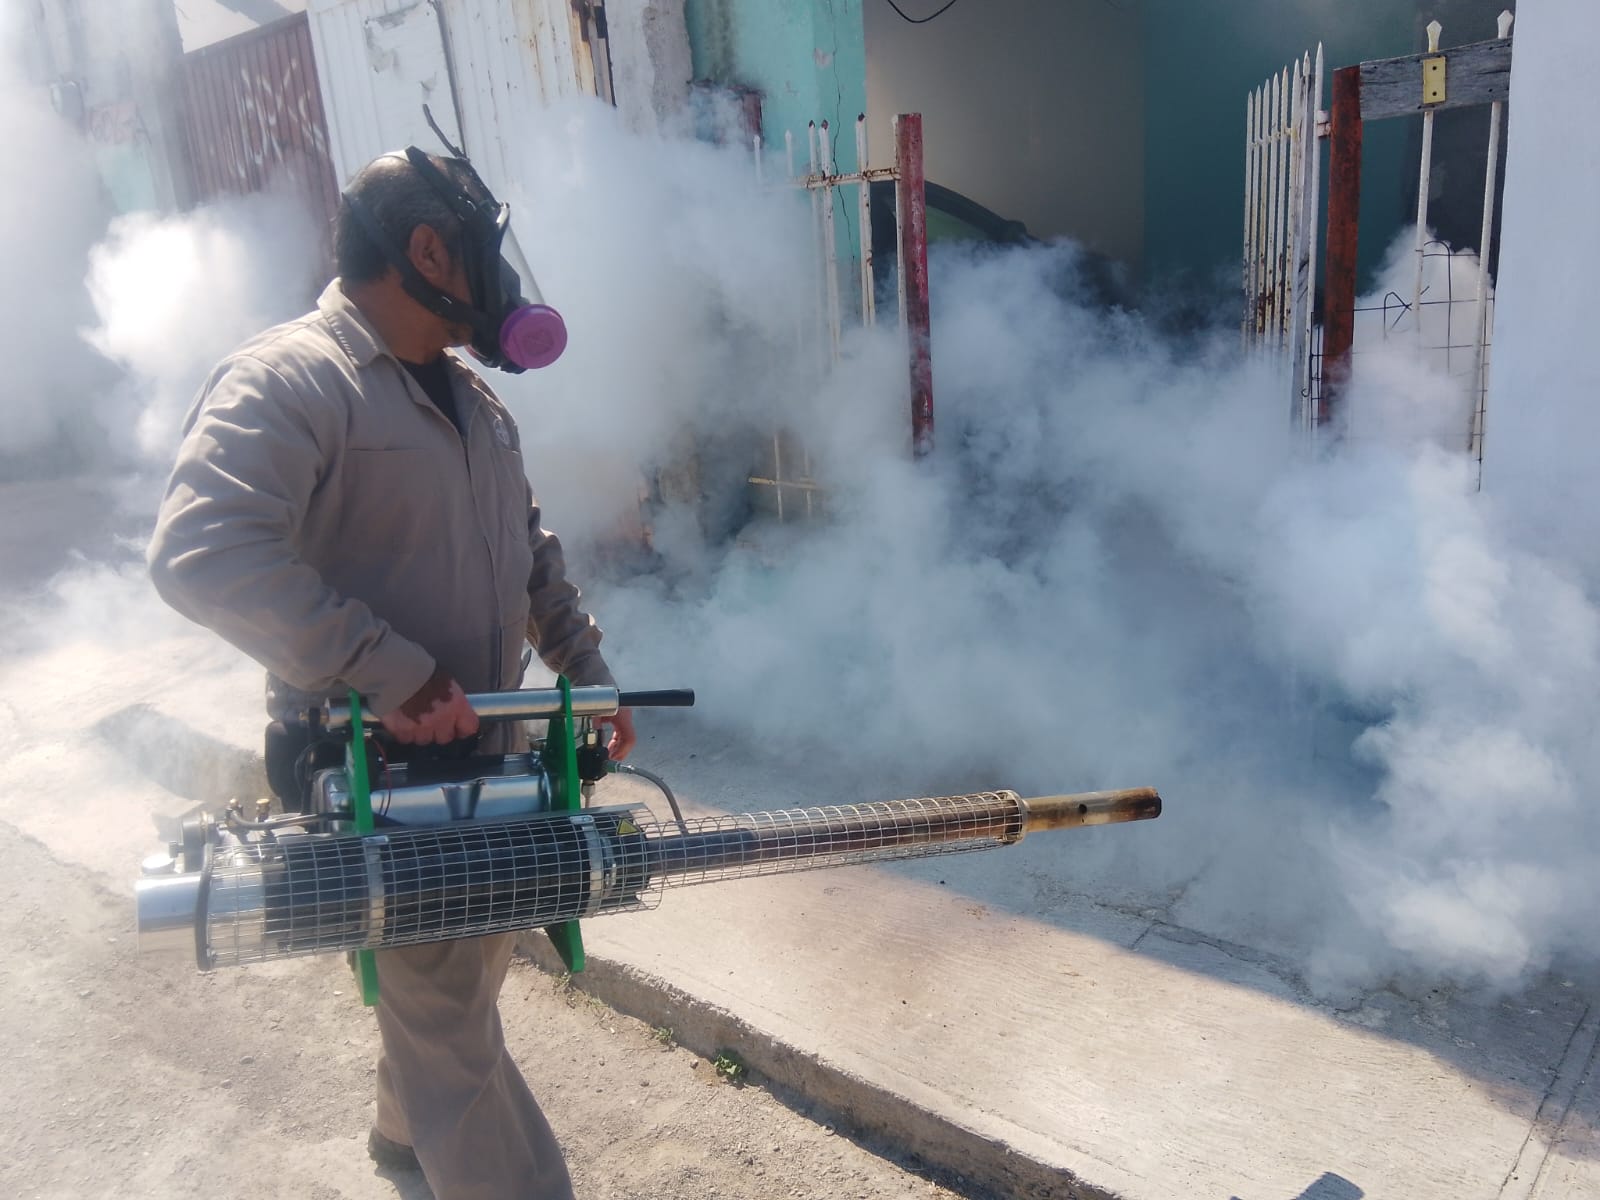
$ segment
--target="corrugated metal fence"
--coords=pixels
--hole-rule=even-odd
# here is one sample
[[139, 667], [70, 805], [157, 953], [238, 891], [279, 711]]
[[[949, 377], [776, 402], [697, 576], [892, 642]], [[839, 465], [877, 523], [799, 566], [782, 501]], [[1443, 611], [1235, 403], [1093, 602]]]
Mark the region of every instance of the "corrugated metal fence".
[[338, 190], [306, 15], [299, 14], [184, 56], [182, 89], [187, 147], [197, 201], [270, 190], [284, 190], [302, 195], [319, 228], [327, 230], [337, 206]]
[[308, 0], [311, 36], [328, 76], [323, 81], [330, 112], [332, 161], [345, 177], [379, 154], [411, 144], [437, 150], [437, 142], [422, 117], [424, 101], [453, 140], [463, 146], [490, 187], [499, 191], [511, 187], [531, 165], [521, 161], [519, 131], [551, 104], [565, 97], [597, 95], [610, 100], [610, 78], [600, 5], [582, 0]]

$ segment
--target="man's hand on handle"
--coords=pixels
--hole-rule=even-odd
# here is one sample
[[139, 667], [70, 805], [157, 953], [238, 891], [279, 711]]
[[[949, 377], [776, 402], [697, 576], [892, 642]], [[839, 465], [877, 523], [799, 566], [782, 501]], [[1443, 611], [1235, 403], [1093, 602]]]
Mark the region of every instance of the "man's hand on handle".
[[[435, 744], [442, 745], [477, 734], [480, 720], [471, 707], [461, 686], [445, 672], [437, 667], [426, 683], [398, 709], [380, 717], [381, 726], [401, 743], [422, 745]], [[607, 751], [611, 760], [620, 762], [626, 758], [636, 744], [637, 738], [631, 710], [624, 708], [611, 715], [596, 718], [596, 723], [612, 729]]]
[[469, 704], [461, 685], [437, 666], [427, 682], [399, 708], [380, 717], [381, 726], [401, 743], [422, 745], [435, 744], [442, 745], [477, 734], [480, 720]]
[[614, 715], [595, 717], [596, 725], [611, 727], [612, 735], [608, 745], [608, 754], [611, 761], [618, 762], [623, 761], [636, 744], [637, 740], [631, 709], [621, 708]]

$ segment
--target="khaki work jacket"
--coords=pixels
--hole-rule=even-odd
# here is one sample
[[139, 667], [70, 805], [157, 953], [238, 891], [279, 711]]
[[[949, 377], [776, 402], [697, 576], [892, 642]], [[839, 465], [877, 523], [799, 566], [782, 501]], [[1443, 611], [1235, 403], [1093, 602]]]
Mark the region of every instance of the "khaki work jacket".
[[614, 682], [598, 650], [601, 635], [567, 578], [560, 542], [541, 525], [511, 414], [474, 372], [451, 358], [454, 398], [465, 432], [460, 435], [383, 344], [335, 279], [321, 295], [315, 312], [261, 334], [224, 360], [209, 377], [189, 415], [147, 556], [155, 587], [168, 603], [245, 651], [295, 690], [323, 697], [354, 687], [380, 715], [401, 706], [440, 665], [470, 692], [516, 687], [525, 638], [551, 668], [582, 684]]

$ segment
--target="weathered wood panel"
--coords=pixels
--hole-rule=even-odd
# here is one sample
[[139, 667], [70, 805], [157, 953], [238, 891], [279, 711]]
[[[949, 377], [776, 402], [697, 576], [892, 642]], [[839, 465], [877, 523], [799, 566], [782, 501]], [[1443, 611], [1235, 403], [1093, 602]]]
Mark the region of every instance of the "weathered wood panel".
[[1508, 99], [1513, 42], [1508, 37], [1449, 48], [1435, 54], [1427, 53], [1361, 63], [1361, 118], [1368, 121], [1423, 112], [1423, 60], [1443, 56], [1446, 60], [1446, 100], [1426, 107], [1430, 111], [1480, 105]]
[[1361, 116], [1364, 94], [1360, 68], [1348, 67], [1333, 72], [1330, 125], [1329, 199], [1325, 281], [1323, 385], [1314, 422], [1328, 424], [1348, 375], [1350, 354], [1354, 339], [1363, 122]]

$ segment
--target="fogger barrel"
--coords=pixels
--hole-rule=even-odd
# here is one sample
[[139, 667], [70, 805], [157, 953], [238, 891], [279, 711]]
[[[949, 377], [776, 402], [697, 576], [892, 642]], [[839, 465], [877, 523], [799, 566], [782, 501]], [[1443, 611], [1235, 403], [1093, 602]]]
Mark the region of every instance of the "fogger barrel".
[[300, 955], [461, 938], [652, 907], [664, 886], [1000, 847], [1036, 832], [1155, 818], [1161, 812], [1161, 798], [1150, 788], [1025, 799], [1009, 791], [840, 806], [757, 812], [660, 824], [642, 807], [615, 807], [515, 819], [381, 830], [374, 834], [284, 832], [264, 841], [209, 848], [201, 871], [147, 878], [138, 885], [140, 949], [192, 952], [203, 969]]

